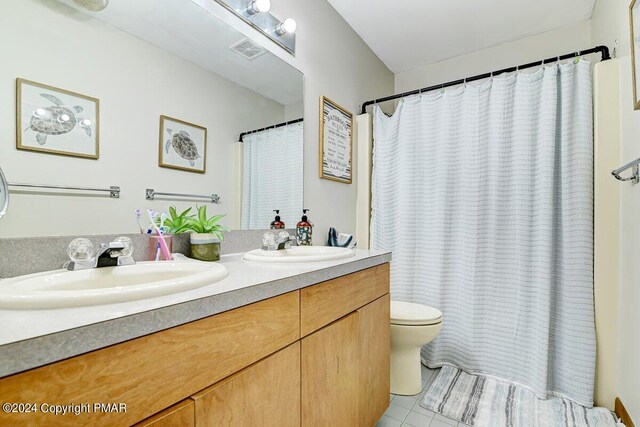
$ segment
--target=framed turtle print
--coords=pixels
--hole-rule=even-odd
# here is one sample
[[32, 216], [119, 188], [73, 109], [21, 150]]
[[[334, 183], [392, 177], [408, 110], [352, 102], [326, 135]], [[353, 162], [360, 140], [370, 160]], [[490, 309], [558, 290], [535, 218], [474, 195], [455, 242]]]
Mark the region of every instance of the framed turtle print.
[[162, 115], [160, 119], [159, 160], [159, 166], [169, 168], [198, 173], [205, 173], [206, 169], [206, 151], [207, 129], [203, 127], [181, 120]]
[[18, 78], [16, 85], [16, 133], [17, 137], [16, 144], [17, 149], [24, 150], [92, 159], [99, 159], [99, 99], [44, 84]]

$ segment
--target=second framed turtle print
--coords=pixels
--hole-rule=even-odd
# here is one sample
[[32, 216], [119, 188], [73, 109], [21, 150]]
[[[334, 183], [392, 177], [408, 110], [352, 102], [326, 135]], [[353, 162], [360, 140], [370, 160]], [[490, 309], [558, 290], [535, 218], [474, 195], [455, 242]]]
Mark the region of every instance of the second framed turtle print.
[[206, 169], [206, 152], [207, 128], [181, 120], [162, 115], [160, 119], [159, 158], [159, 166], [169, 168], [199, 173], [205, 173]]

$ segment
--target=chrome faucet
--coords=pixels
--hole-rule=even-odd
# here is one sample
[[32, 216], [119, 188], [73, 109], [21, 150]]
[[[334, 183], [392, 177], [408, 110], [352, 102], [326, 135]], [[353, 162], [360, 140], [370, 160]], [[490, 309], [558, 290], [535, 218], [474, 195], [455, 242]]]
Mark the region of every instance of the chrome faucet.
[[126, 254], [128, 249], [126, 244], [119, 241], [104, 243], [101, 244], [96, 256], [96, 268], [112, 266], [130, 265], [135, 263], [135, 262], [130, 254]]
[[121, 237], [112, 242], [100, 244], [98, 250], [94, 252], [94, 245], [87, 239], [81, 238], [73, 240], [68, 247], [67, 252], [71, 260], [65, 265], [68, 270], [73, 271], [94, 268], [108, 267], [130, 265], [135, 264], [133, 257], [133, 245], [130, 239], [125, 237]]
[[263, 236], [262, 240], [263, 244], [261, 249], [265, 251], [276, 251], [288, 249], [290, 248], [292, 243], [297, 243], [297, 239], [291, 237], [289, 233], [285, 231], [281, 231], [276, 237], [273, 232], [266, 232]]

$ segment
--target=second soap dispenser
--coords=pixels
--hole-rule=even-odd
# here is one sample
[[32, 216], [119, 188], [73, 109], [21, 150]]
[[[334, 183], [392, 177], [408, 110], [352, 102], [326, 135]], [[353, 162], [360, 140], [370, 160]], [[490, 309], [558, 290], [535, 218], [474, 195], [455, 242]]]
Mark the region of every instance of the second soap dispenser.
[[303, 215], [301, 219], [296, 226], [296, 233], [297, 241], [298, 245], [307, 246], [312, 246], [312, 237], [313, 225], [308, 219], [306, 214], [310, 209], [303, 209]]
[[279, 210], [273, 210], [276, 214], [274, 221], [271, 222], [270, 227], [272, 229], [285, 229], [285, 224], [282, 220], [281, 222], [281, 218], [279, 215]]

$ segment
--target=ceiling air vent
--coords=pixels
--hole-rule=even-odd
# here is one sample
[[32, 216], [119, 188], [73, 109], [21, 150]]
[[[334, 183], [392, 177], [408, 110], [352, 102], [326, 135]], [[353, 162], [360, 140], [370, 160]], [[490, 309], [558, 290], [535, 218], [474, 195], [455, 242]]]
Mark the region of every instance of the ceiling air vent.
[[252, 60], [264, 54], [266, 51], [265, 49], [249, 39], [245, 38], [231, 46], [230, 49], [239, 55], [248, 60]]

